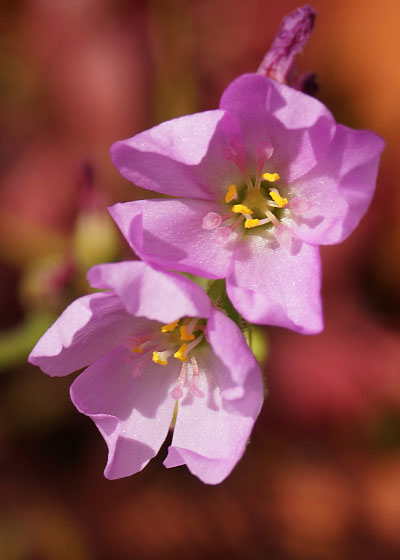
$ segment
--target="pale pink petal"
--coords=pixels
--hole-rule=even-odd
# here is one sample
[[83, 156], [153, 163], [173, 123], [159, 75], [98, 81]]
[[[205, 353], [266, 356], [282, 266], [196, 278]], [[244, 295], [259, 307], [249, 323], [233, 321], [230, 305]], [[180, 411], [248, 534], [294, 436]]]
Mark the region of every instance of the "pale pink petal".
[[174, 199], [170, 200], [162, 199], [158, 199], [116, 204], [108, 210], [134, 251], [144, 260], [156, 266], [182, 271], [210, 278], [220, 278], [226, 275], [232, 254], [238, 240], [238, 234], [233, 231], [225, 243], [216, 243], [216, 230], [204, 229], [202, 220], [211, 212], [222, 214], [226, 213], [226, 206], [208, 201]]
[[327, 108], [317, 100], [283, 84], [258, 74], [247, 74], [238, 78], [231, 83], [222, 95], [220, 107], [230, 112], [239, 122], [246, 143], [248, 160], [254, 173], [256, 165], [256, 150], [264, 141], [269, 141], [274, 151], [264, 171], [279, 173], [283, 183], [292, 181], [305, 173], [317, 164], [328, 148], [335, 131], [335, 121]]
[[[186, 464], [190, 471], [205, 483], [216, 484], [228, 476], [243, 454], [252, 428], [262, 403], [262, 389], [259, 368], [252, 368], [253, 360], [247, 368], [248, 377], [241, 380], [246, 391], [241, 398], [233, 399], [234, 395], [233, 388], [237, 371], [233, 375], [223, 362], [209, 347], [205, 347], [196, 354], [200, 371], [199, 388], [206, 395], [202, 398], [190, 394], [179, 403], [177, 417], [171, 446], [164, 464], [167, 468]], [[231, 391], [229, 400], [223, 397], [229, 386]], [[227, 351], [222, 351], [222, 358], [226, 358]], [[221, 325], [215, 324], [213, 328], [218, 329]], [[235, 333], [233, 338], [237, 340]]]
[[111, 153], [113, 162], [124, 177], [141, 187], [169, 195], [205, 199], [214, 199], [223, 196], [224, 190], [239, 177], [237, 169], [223, 157], [223, 149], [233, 140], [240, 138], [240, 130], [235, 119], [224, 111], [214, 110], [181, 117], [163, 123], [149, 130], [142, 132], [131, 138], [116, 143], [112, 146]]
[[145, 331], [149, 321], [141, 319], [135, 319], [128, 314], [119, 298], [115, 295], [107, 293], [96, 293], [79, 298], [69, 305], [56, 321], [41, 338], [33, 349], [29, 357], [31, 363], [40, 367], [43, 371], [51, 376], [63, 376], [80, 369], [88, 365], [102, 356], [116, 346], [124, 335], [129, 334], [133, 335]]
[[258, 408], [261, 407], [263, 390], [262, 385], [261, 373], [256, 360], [245, 339], [243, 334], [237, 325], [223, 313], [212, 307], [207, 324], [206, 337], [213, 351], [225, 367], [218, 371], [218, 382], [224, 399], [234, 401], [243, 397], [246, 393], [253, 392], [258, 396]]
[[107, 443], [109, 452], [105, 475], [109, 479], [121, 478], [138, 472], [156, 455], [166, 436], [172, 419], [175, 403], [168, 393], [170, 386], [177, 373], [177, 364], [171, 362], [165, 367], [156, 365], [151, 361], [141, 376], [135, 377], [132, 373], [134, 365], [124, 362], [123, 350], [115, 350], [96, 362], [82, 373], [71, 386], [71, 399], [80, 412], [92, 418]]
[[152, 320], [168, 323], [184, 316], [207, 317], [210, 309], [210, 302], [208, 297], [201, 287], [180, 275], [155, 269], [143, 262], [132, 261], [130, 262], [111, 263], [95, 266], [88, 272], [88, 279], [92, 286], [101, 289], [113, 289], [120, 298], [127, 311], [136, 317], [145, 317]]
[[320, 289], [321, 278], [319, 253], [318, 248], [293, 238], [288, 246], [280, 245], [273, 236], [247, 235], [235, 251], [232, 262], [232, 267], [227, 278], [227, 293], [236, 309], [250, 322], [285, 327], [307, 334], [319, 333], [323, 329]]
[[288, 223], [300, 238], [307, 242], [319, 244], [329, 244], [341, 242], [353, 231], [365, 213], [371, 201], [374, 192], [380, 154], [384, 146], [384, 141], [378, 136], [368, 131], [357, 131], [338, 125], [334, 139], [324, 159], [309, 173], [293, 182], [289, 187], [290, 193], [300, 201], [306, 203], [306, 210], [294, 215]]

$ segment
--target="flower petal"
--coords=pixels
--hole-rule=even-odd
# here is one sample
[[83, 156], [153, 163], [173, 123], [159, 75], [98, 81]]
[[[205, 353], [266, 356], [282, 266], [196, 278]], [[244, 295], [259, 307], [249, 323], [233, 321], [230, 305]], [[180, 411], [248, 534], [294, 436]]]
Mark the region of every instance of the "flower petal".
[[145, 330], [146, 320], [135, 320], [128, 315], [120, 300], [116, 295], [108, 293], [96, 293], [79, 298], [69, 305], [57, 320], [46, 332], [34, 347], [29, 357], [30, 363], [38, 366], [46, 373], [52, 376], [63, 376], [86, 366], [98, 359], [117, 345], [122, 337], [128, 333], [133, 335]]
[[227, 293], [236, 309], [250, 322], [284, 327], [307, 334], [319, 333], [323, 329], [320, 289], [321, 278], [319, 253], [318, 248], [293, 238], [288, 248], [281, 245], [274, 239], [255, 234], [247, 236], [235, 251], [232, 262], [232, 266], [227, 278]]
[[291, 192], [308, 205], [309, 209], [293, 219], [290, 224], [300, 238], [307, 242], [321, 244], [330, 244], [342, 242], [354, 229], [367, 210], [374, 192], [379, 162], [380, 154], [384, 147], [384, 141], [374, 133], [367, 131], [359, 131], [338, 125], [335, 136], [325, 158], [309, 173], [290, 185]]
[[231, 141], [241, 137], [237, 121], [224, 111], [214, 110], [181, 117], [168, 121], [128, 139], [116, 143], [110, 148], [113, 162], [123, 176], [141, 187], [169, 195], [205, 199], [214, 199], [216, 191], [223, 197], [223, 188], [227, 188], [239, 176], [236, 168], [222, 156], [222, 151]]
[[256, 393], [259, 399], [258, 408], [261, 408], [263, 391], [261, 372], [256, 360], [245, 339], [243, 334], [236, 324], [223, 313], [212, 307], [207, 324], [207, 329], [206, 333], [207, 339], [216, 355], [225, 367], [223, 373], [221, 369], [218, 378], [219, 386], [222, 392], [222, 398], [233, 401], [241, 398], [249, 391]]
[[146, 263], [137, 261], [112, 263], [95, 266], [88, 272], [88, 279], [92, 286], [101, 289], [113, 289], [120, 297], [128, 313], [135, 316], [168, 323], [184, 316], [201, 317], [207, 317], [210, 309], [210, 302], [208, 297], [201, 287], [182, 276], [154, 269]]
[[140, 377], [133, 376], [133, 364], [125, 363], [122, 350], [115, 350], [102, 358], [84, 371], [74, 382], [71, 387], [71, 399], [79, 411], [93, 419], [106, 442], [109, 450], [108, 462], [105, 471], [105, 476], [110, 479], [120, 478], [138, 472], [156, 455], [166, 436], [172, 419], [175, 402], [168, 394], [172, 381], [177, 374], [176, 362], [163, 367], [158, 366], [151, 361]]
[[226, 276], [232, 254], [238, 238], [234, 231], [226, 244], [217, 244], [214, 237], [215, 232], [201, 228], [203, 219], [209, 212], [222, 213], [226, 212], [226, 208], [213, 202], [194, 200], [175, 200], [155, 199], [116, 204], [108, 210], [134, 251], [144, 260], [154, 265], [165, 268], [169, 268], [211, 278], [221, 278]]
[[248, 160], [254, 174], [256, 163], [256, 155], [257, 147], [266, 141], [270, 142], [274, 150], [265, 171], [279, 173], [283, 183], [292, 181], [314, 167], [325, 153], [335, 132], [335, 121], [327, 108], [317, 100], [283, 84], [258, 74], [248, 74], [235, 79], [223, 93], [219, 107], [228, 111], [238, 120], [246, 143]]
[[[223, 361], [230, 362], [226, 359], [230, 349], [235, 352], [230, 344], [221, 353], [222, 360], [208, 347], [203, 348], [196, 356], [200, 370], [199, 387], [204, 394], [204, 398], [194, 397], [189, 394], [179, 405], [172, 443], [164, 464], [167, 468], [186, 464], [190, 471], [205, 483], [216, 484], [228, 476], [245, 451], [246, 445], [255, 420], [260, 410], [262, 402], [262, 388], [260, 371], [254, 364], [254, 358], [249, 358], [250, 351], [244, 349], [245, 342], [243, 338], [240, 344], [239, 353], [241, 348], [250, 360], [240, 381], [244, 390], [235, 393], [232, 389], [238, 383], [238, 371], [231, 372]], [[222, 333], [216, 332], [227, 323], [218, 317], [213, 324], [211, 338], [220, 350]], [[233, 328], [228, 327], [228, 341], [237, 342], [239, 337]], [[229, 395], [229, 400], [223, 397], [225, 393]]]

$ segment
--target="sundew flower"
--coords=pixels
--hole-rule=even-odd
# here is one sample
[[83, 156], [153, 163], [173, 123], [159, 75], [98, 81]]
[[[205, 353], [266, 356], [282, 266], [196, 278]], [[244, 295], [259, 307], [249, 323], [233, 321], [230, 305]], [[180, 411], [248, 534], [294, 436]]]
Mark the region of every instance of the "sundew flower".
[[170, 467], [186, 464], [190, 471], [206, 483], [219, 483], [229, 474], [244, 452], [251, 429], [262, 405], [263, 391], [260, 369], [239, 328], [223, 313], [213, 306], [205, 292], [197, 285], [182, 276], [153, 269], [142, 262], [124, 262], [95, 266], [87, 275], [92, 286], [107, 291], [99, 292], [79, 298], [69, 306], [39, 341], [28, 359], [51, 376], [62, 376], [86, 367], [71, 385], [71, 398], [78, 410], [92, 418], [107, 443], [109, 452], [105, 475], [109, 479], [124, 477], [140, 471], [158, 452], [167, 435], [175, 411], [176, 417], [172, 442], [163, 465]]
[[368, 131], [356, 131], [336, 123], [328, 109], [316, 99], [262, 75], [248, 74], [240, 77], [228, 86], [221, 98], [220, 108], [171, 120], [112, 146], [112, 160], [123, 176], [139, 186], [178, 198], [145, 200], [116, 205], [109, 210], [131, 246], [141, 258], [155, 265], [211, 278], [226, 278], [227, 293], [236, 308], [249, 322], [282, 326], [306, 333], [318, 333], [323, 327], [320, 294], [320, 259], [318, 245], [340, 243], [351, 233], [367, 210], [374, 191], [379, 159], [384, 143], [380, 137]]

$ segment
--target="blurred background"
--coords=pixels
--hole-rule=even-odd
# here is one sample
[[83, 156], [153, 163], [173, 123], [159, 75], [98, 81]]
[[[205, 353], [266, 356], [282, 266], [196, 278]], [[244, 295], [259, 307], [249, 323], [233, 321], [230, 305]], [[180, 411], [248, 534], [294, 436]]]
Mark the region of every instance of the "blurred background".
[[107, 448], [94, 425], [71, 406], [68, 390], [72, 378], [51, 379], [25, 362], [32, 345], [68, 303], [88, 290], [84, 274], [93, 263], [132, 258], [129, 250], [105, 211], [108, 204], [151, 196], [122, 179], [109, 160], [109, 144], [172, 117], [216, 107], [222, 90], [239, 74], [257, 69], [284, 15], [301, 4], [293, 0], [2, 0], [0, 18], [0, 108], [0, 558], [6, 560], [118, 560], [159, 558], [297, 560], [397, 560], [400, 556], [400, 113], [399, 31], [400, 3], [396, 0], [315, 0], [312, 4], [318, 13], [315, 29], [297, 67], [318, 73], [318, 96], [344, 125], [375, 130], [387, 140], [373, 205], [359, 228], [344, 244], [322, 249], [326, 329], [322, 335], [308, 337], [271, 327], [263, 332], [269, 351], [263, 367], [270, 392], [244, 457], [230, 477], [218, 487], [204, 486], [183, 467], [169, 470], [162, 468], [167, 444], [145, 470], [131, 478], [110, 482], [102, 477]]

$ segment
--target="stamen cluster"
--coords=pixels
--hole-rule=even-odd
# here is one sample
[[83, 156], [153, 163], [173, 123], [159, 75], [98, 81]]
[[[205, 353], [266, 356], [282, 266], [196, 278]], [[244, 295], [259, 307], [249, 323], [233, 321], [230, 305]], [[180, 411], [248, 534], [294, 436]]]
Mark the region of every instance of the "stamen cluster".
[[173, 357], [182, 363], [177, 384], [170, 393], [172, 398], [177, 399], [182, 397], [189, 370], [191, 370], [192, 378], [190, 385], [190, 392], [196, 397], [204, 397], [204, 393], [198, 388], [199, 370], [196, 357], [192, 352], [204, 339], [205, 322], [196, 318], [184, 318], [161, 326], [159, 332], [144, 333], [134, 337], [122, 337], [121, 344], [130, 352], [124, 358], [126, 362], [135, 364], [132, 372], [135, 377], [140, 376], [150, 361], [162, 366], [167, 366], [169, 358]]
[[[273, 153], [273, 148], [269, 142], [263, 142], [257, 149], [257, 162], [256, 175], [254, 181], [248, 173], [245, 161], [244, 148], [234, 143], [227, 149], [223, 150], [223, 156], [234, 163], [242, 174], [243, 182], [239, 189], [236, 184], [229, 185], [224, 200], [225, 204], [229, 206], [229, 211], [221, 215], [213, 212], [206, 213], [202, 222], [202, 228], [206, 230], [214, 230], [215, 241], [222, 244], [228, 241], [233, 231], [237, 230], [238, 226], [243, 225], [245, 229], [250, 229], [268, 224], [274, 226], [273, 233], [278, 236], [284, 228], [276, 211], [285, 207], [291, 208], [288, 198], [281, 196], [279, 189], [269, 185], [280, 180], [280, 175], [276, 172], [264, 172], [265, 165]], [[294, 197], [294, 208], [298, 201], [298, 197]]]

